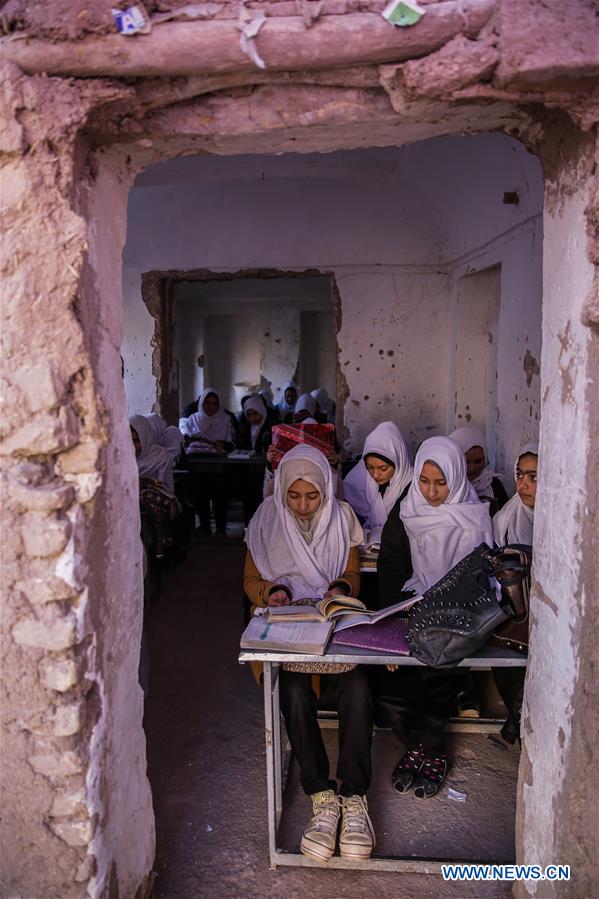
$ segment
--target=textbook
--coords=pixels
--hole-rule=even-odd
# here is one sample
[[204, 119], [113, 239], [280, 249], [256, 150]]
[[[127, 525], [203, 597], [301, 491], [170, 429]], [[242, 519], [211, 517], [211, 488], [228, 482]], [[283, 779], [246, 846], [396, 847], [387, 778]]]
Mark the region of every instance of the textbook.
[[333, 639], [333, 644], [343, 646], [373, 650], [409, 656], [410, 652], [406, 637], [408, 623], [406, 619], [397, 617], [393, 618], [388, 617], [373, 623], [353, 625], [344, 629], [339, 633], [335, 632]]
[[272, 462], [272, 469], [276, 469], [284, 454], [295, 446], [303, 443], [317, 448], [326, 454], [327, 450], [334, 448], [335, 438], [335, 429], [333, 424], [301, 424], [285, 424], [275, 425], [272, 429], [272, 444], [275, 450], [275, 457]]
[[266, 615], [255, 615], [250, 621], [241, 637], [240, 644], [241, 649], [268, 650], [323, 655], [325, 651], [334, 627], [333, 622], [323, 621], [286, 621], [274, 623], [268, 620]]
[[324, 622], [328, 621], [334, 623], [335, 633], [359, 624], [370, 625], [408, 609], [423, 597], [413, 596], [391, 606], [375, 611], [367, 609], [363, 602], [353, 597], [333, 596], [307, 604], [304, 600], [284, 606], [268, 608], [264, 616], [267, 621], [275, 623], [285, 621]]

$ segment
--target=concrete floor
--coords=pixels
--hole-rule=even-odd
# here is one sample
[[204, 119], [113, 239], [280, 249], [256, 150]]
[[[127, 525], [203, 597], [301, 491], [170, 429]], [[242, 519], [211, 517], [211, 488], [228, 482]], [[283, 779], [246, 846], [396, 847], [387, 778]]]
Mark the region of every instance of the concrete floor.
[[[460, 899], [510, 896], [508, 883], [444, 883], [440, 875], [408, 875], [287, 868], [273, 871], [268, 867], [262, 694], [247, 668], [236, 662], [241, 621], [240, 603], [244, 549], [240, 544], [193, 543], [186, 561], [176, 569], [160, 599], [149, 615], [150, 691], [146, 705], [149, 775], [153, 790], [157, 832], [155, 899], [196, 899], [286, 897], [303, 891], [313, 899], [356, 899], [360, 897]], [[456, 735], [452, 737], [456, 762], [449, 784], [469, 796], [464, 804], [450, 800], [446, 789], [429, 803], [396, 795], [388, 783], [388, 774], [400, 751], [399, 745], [388, 732], [376, 732], [373, 745], [375, 780], [369, 797], [380, 851], [483, 858], [495, 849], [492, 857], [509, 861], [513, 851], [513, 820], [518, 753], [513, 747], [501, 748], [484, 736]], [[300, 791], [287, 788], [288, 806], [280, 836], [286, 848], [296, 847], [309, 811], [309, 801]], [[324, 732], [334, 756], [335, 730]]]

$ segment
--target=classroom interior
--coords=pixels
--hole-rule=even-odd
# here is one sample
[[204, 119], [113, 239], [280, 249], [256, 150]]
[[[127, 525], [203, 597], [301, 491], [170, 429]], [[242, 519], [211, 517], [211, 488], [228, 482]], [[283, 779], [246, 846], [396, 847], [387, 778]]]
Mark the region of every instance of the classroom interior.
[[[293, 379], [301, 393], [324, 387], [336, 401], [336, 436], [343, 460], [358, 459], [366, 435], [382, 420], [397, 423], [414, 454], [421, 441], [468, 423], [484, 430], [490, 464], [501, 474], [510, 497], [514, 489], [513, 464], [519, 447], [539, 433], [542, 281], [543, 176], [539, 160], [518, 141], [500, 133], [436, 138], [402, 146], [274, 156], [187, 156], [152, 165], [138, 176], [130, 193], [123, 265], [123, 372], [129, 415], [159, 412], [169, 424], [177, 425], [182, 410], [209, 386], [218, 388], [226, 408], [238, 416], [243, 395], [267, 387], [276, 397], [286, 380]], [[214, 885], [210, 895], [241, 895], [281, 895], [280, 877], [286, 889], [305, 888], [307, 875], [312, 895], [398, 895], [394, 877], [354, 872], [350, 894], [341, 872], [268, 871], [266, 852], [261, 692], [236, 660], [236, 642], [242, 627], [243, 516], [238, 496], [231, 498], [225, 539], [188, 539], [182, 558], [151, 561], [142, 650], [142, 677], [146, 695], [145, 727], [158, 835], [156, 896], [192, 896], [200, 883]], [[461, 803], [440, 795], [429, 808], [412, 808], [379, 786], [376, 813], [382, 852], [484, 858], [494, 846], [494, 857], [513, 861], [518, 747], [504, 747], [490, 736], [457, 731], [452, 737], [458, 762], [450, 785], [469, 798]], [[285, 839], [297, 842], [306, 809], [297, 790], [290, 794]], [[375, 736], [375, 756], [383, 771], [398, 751], [390, 734]], [[488, 676], [480, 675], [486, 715], [500, 718], [503, 708]], [[405, 895], [422, 895], [422, 879], [415, 875], [402, 878]], [[409, 822], [409, 843], [395, 844], [398, 821]], [[508, 895], [507, 885], [495, 884], [487, 895]], [[461, 886], [447, 896], [474, 895]]]

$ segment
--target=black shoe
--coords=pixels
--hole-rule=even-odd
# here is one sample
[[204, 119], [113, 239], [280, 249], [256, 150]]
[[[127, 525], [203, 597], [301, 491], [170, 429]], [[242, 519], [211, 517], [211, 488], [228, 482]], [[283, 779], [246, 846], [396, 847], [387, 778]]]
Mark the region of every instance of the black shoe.
[[434, 797], [440, 790], [447, 776], [450, 767], [447, 756], [443, 755], [438, 757], [426, 757], [424, 760], [418, 776], [414, 783], [414, 793], [417, 798], [425, 799]]
[[425, 755], [421, 746], [417, 748], [408, 750], [401, 758], [395, 767], [391, 776], [391, 780], [394, 787], [399, 793], [407, 793], [412, 787], [415, 781], [418, 776], [425, 759]]

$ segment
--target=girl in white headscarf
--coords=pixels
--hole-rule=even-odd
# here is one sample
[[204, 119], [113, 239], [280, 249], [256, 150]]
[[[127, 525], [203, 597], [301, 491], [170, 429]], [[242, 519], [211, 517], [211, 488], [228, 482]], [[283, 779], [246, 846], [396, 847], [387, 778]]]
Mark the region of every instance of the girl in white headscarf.
[[364, 444], [362, 459], [349, 473], [343, 483], [345, 497], [370, 533], [369, 539], [372, 543], [377, 532], [379, 542], [382, 529], [391, 511], [399, 499], [403, 497], [412, 479], [413, 469], [410, 461], [408, 447], [397, 425], [391, 422], [382, 422], [367, 437]]
[[[259, 394], [252, 394], [243, 401], [243, 411], [239, 429], [238, 448], [244, 450], [252, 450], [259, 455], [264, 455], [272, 442], [273, 411], [267, 408], [263, 399]], [[262, 499], [264, 471], [251, 469], [243, 473], [242, 496], [244, 511], [244, 520], [247, 525], [258, 507]]]
[[[481, 543], [491, 544], [492, 536], [488, 505], [480, 502], [474, 489], [467, 480], [465, 456], [457, 443], [446, 437], [433, 437], [424, 441], [416, 455], [413, 480], [406, 496], [388, 520], [384, 528], [378, 567], [381, 606], [389, 605], [401, 598], [401, 590], [421, 593], [432, 586]], [[400, 673], [381, 673], [376, 688], [376, 721], [392, 728], [408, 748], [393, 771], [392, 782], [399, 793], [413, 789], [417, 798], [429, 798], [437, 794], [445, 779], [449, 768], [443, 737], [444, 724], [455, 709], [460, 682], [450, 674], [435, 672], [428, 669], [404, 670]]]
[[198, 401], [198, 411], [189, 416], [181, 426], [182, 433], [186, 439], [187, 452], [214, 452], [225, 453], [228, 449], [232, 449], [235, 441], [234, 425], [231, 417], [222, 407], [219, 393], [214, 388], [205, 388]]
[[174, 477], [173, 473], [174, 461], [171, 454], [163, 447], [156, 443], [152, 424], [144, 415], [132, 415], [129, 420], [133, 440], [136, 451], [137, 462], [140, 479], [150, 479], [156, 482], [157, 488], [168, 497], [174, 497]]
[[[250, 556], [265, 584], [277, 584], [288, 594], [289, 599], [307, 596], [322, 598], [333, 582], [342, 581], [349, 562], [351, 549], [359, 545], [363, 536], [358, 520], [349, 505], [335, 499], [332, 470], [324, 455], [318, 450], [307, 445], [299, 445], [287, 452], [275, 472], [273, 495], [265, 499], [250, 522], [246, 536]], [[300, 516], [290, 507], [288, 496], [290, 485], [301, 479], [312, 485], [320, 500], [311, 515]], [[360, 587], [354, 572], [345, 583], [348, 593]], [[261, 591], [257, 604], [266, 605], [266, 596]]]
[[151, 425], [156, 443], [168, 451], [175, 464], [180, 457], [183, 445], [183, 436], [179, 428], [172, 425], [168, 426], [164, 419], [157, 413], [150, 413], [147, 418]]
[[516, 460], [514, 472], [517, 492], [493, 518], [493, 537], [497, 546], [502, 546], [510, 544], [519, 544], [532, 545], [533, 539], [534, 511], [536, 496], [536, 486], [538, 451], [538, 442], [529, 442], [523, 446]]
[[[536, 497], [537, 469], [538, 461], [538, 442], [528, 442], [521, 449], [516, 460], [514, 472], [517, 492], [494, 517], [492, 523], [495, 544], [500, 547], [510, 544], [521, 544], [533, 546], [534, 512]], [[501, 730], [501, 735], [506, 742], [513, 744], [520, 735], [520, 723], [525, 673], [524, 669], [494, 668], [493, 673], [497, 688], [508, 710], [508, 716]]]
[[449, 435], [461, 448], [466, 458], [468, 479], [476, 491], [481, 501], [490, 503], [490, 513], [492, 517], [508, 500], [507, 494], [498, 474], [489, 466], [486, 454], [484, 435], [480, 429], [469, 425], [458, 428]]
[[288, 380], [281, 387], [278, 400], [276, 406], [281, 420], [288, 422], [292, 420], [293, 413], [298, 396], [297, 388], [295, 384], [292, 380]]
[[308, 393], [304, 393], [297, 399], [293, 413], [293, 419], [294, 423], [316, 424], [316, 401], [312, 395]]
[[312, 397], [317, 401], [318, 408], [324, 417], [325, 422], [334, 423], [335, 417], [335, 402], [329, 395], [325, 388], [320, 388], [312, 391], [311, 393]]
[[[359, 589], [359, 556], [357, 547], [362, 540], [362, 530], [352, 508], [334, 497], [332, 471], [324, 455], [313, 447], [302, 445], [293, 448], [284, 456], [275, 473], [274, 494], [263, 501], [246, 532], [247, 553], [244, 576], [245, 592], [253, 604], [262, 606], [285, 605], [291, 600], [306, 597], [318, 598], [334, 593], [356, 593]], [[312, 799], [313, 815], [302, 837], [301, 852], [320, 860], [328, 860], [335, 852], [339, 819], [342, 818], [339, 845], [342, 856], [367, 859], [374, 845], [374, 834], [367, 810], [366, 793], [371, 777], [370, 748], [372, 729], [371, 702], [366, 671], [358, 666], [346, 673], [322, 676], [336, 701], [340, 720], [340, 739], [337, 776], [341, 783], [340, 798], [329, 778], [329, 762], [316, 717], [316, 702], [311, 674], [282, 670], [279, 675], [281, 706], [292, 748], [299, 762], [303, 789]]]

